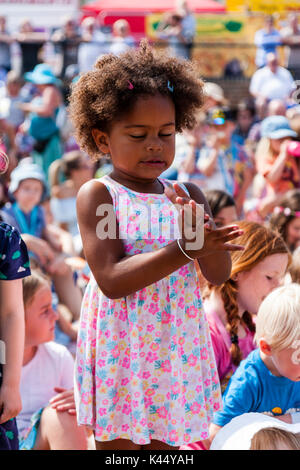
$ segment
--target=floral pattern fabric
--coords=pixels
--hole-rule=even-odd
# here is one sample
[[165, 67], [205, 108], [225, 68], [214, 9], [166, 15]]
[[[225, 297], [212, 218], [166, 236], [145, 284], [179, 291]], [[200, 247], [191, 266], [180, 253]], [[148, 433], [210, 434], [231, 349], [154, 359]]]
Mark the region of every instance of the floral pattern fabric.
[[[78, 338], [75, 373], [75, 393], [78, 423], [93, 427], [96, 440], [107, 441], [123, 438], [141, 445], [149, 443], [153, 439], [175, 446], [206, 439], [208, 435], [208, 427], [214, 411], [221, 409], [221, 396], [218, 377], [209, 329], [202, 306], [199, 284], [194, 263], [190, 262], [166, 277], [128, 296], [118, 299], [109, 299], [101, 292], [92, 276], [86, 289], [82, 305], [80, 327]], [[153, 194], [137, 193], [114, 181], [107, 175], [100, 179], [107, 187], [111, 195], [126, 254], [131, 255], [157, 250], [174, 240], [177, 220], [172, 204], [165, 194]], [[145, 213], [152, 209], [149, 227], [145, 227]], [[170, 237], [164, 236], [171, 226]], [[167, 180], [160, 180], [164, 185], [169, 184]]]

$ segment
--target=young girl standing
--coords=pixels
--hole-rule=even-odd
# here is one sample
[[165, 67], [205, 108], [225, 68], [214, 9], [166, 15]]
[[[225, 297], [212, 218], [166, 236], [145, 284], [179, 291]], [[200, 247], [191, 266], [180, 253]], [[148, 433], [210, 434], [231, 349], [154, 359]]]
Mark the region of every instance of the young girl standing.
[[[190, 183], [179, 187], [157, 177], [173, 163], [175, 132], [194, 126], [196, 113], [202, 104], [202, 84], [189, 63], [153, 53], [145, 41], [138, 50], [133, 50], [118, 56], [107, 55], [99, 59], [94, 70], [85, 74], [74, 86], [71, 97], [70, 109], [79, 144], [92, 157], [110, 154], [114, 171], [98, 180], [92, 180], [80, 188], [77, 203], [78, 219], [85, 254], [93, 275], [86, 290], [82, 308], [76, 363], [76, 393], [78, 423], [93, 427], [97, 449], [168, 449], [208, 437], [207, 428], [214, 411], [220, 408], [220, 390], [208, 326], [203, 315], [199, 285], [194, 263], [197, 257], [204, 276], [212, 283], [221, 284], [229, 277], [231, 266], [229, 251], [244, 248], [228, 243], [242, 232], [234, 226], [218, 229], [213, 224], [205, 230], [205, 241], [202, 249], [188, 251], [185, 238], [166, 235], [166, 227], [173, 227], [177, 221], [173, 203], [188, 204], [195, 210], [196, 203], [204, 204], [206, 212], [211, 213], [201, 190]], [[116, 236], [110, 232], [107, 237], [96, 235], [107, 222], [109, 230], [116, 225]], [[148, 211], [154, 208], [148, 229], [144, 230]]]

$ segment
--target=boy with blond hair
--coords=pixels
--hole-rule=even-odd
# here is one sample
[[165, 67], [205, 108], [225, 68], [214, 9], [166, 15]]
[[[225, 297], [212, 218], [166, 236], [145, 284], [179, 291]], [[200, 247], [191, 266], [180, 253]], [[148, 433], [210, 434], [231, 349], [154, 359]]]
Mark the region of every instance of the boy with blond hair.
[[262, 302], [257, 315], [255, 340], [258, 348], [249, 354], [233, 375], [223, 396], [223, 410], [215, 413], [210, 430], [210, 443], [218, 431], [235, 417], [245, 413], [254, 412], [269, 414], [289, 423], [300, 422], [300, 289], [300, 285], [292, 283], [276, 289], [269, 294]]

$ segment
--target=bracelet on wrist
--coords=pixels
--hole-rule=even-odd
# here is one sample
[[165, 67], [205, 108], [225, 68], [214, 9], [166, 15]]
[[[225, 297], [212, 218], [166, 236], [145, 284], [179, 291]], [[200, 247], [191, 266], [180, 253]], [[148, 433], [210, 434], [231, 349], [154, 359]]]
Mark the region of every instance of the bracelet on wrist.
[[194, 261], [194, 258], [190, 257], [184, 250], [180, 244], [180, 243], [179, 239], [177, 239], [177, 243], [179, 248], [180, 248], [181, 251], [186, 257], [187, 258], [192, 261]]

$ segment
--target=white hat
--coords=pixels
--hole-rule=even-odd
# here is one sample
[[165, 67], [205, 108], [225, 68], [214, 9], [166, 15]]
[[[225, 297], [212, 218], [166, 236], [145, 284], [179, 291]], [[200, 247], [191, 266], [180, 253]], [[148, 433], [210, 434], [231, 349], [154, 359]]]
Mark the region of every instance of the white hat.
[[300, 423], [290, 424], [282, 421], [274, 417], [260, 413], [246, 413], [244, 414], [232, 419], [230, 422], [220, 429], [213, 440], [211, 445], [210, 450], [250, 450], [252, 437], [261, 429], [265, 428], [274, 427], [295, 433], [300, 433]]
[[218, 84], [211, 82], [206, 82], [204, 85], [204, 90], [203, 88], [204, 95], [205, 95], [214, 99], [219, 103], [225, 103], [226, 101], [223, 90]]

